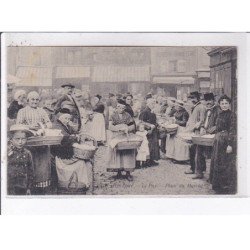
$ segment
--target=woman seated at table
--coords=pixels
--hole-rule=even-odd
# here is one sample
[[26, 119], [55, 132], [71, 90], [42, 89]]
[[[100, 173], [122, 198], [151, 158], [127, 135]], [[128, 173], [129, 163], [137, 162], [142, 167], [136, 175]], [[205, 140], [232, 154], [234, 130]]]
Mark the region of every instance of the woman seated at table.
[[42, 126], [45, 128], [51, 128], [52, 124], [50, 120], [48, 115], [44, 109], [39, 107], [40, 98], [39, 94], [35, 91], [33, 91], [28, 93], [27, 98], [28, 105], [25, 107], [19, 110], [17, 114], [16, 124], [20, 124], [29, 125], [29, 129], [36, 131], [42, 128]]
[[130, 173], [134, 170], [135, 166], [135, 149], [116, 150], [112, 147], [110, 143], [112, 139], [119, 135], [125, 135], [129, 133], [135, 133], [135, 123], [133, 118], [125, 111], [126, 107], [126, 104], [124, 100], [119, 99], [118, 101], [116, 110], [111, 117], [111, 121], [109, 123], [109, 129], [112, 133], [109, 143], [110, 160], [110, 164], [106, 171], [113, 172], [117, 172], [117, 178], [122, 178], [122, 171], [126, 171], [126, 178], [130, 181], [134, 180], [133, 179]]
[[[45, 128], [51, 128], [52, 124], [45, 110], [39, 107], [40, 97], [36, 91], [28, 92], [27, 99], [28, 105], [25, 107], [19, 110], [17, 115], [16, 124], [28, 125], [30, 131], [31, 129], [35, 135], [43, 135]], [[34, 163], [35, 180], [34, 181], [34, 194], [46, 194], [49, 190], [51, 182], [51, 168], [50, 157], [50, 150], [48, 146], [35, 146], [29, 148], [32, 154]]]
[[65, 189], [72, 187], [78, 187], [78, 191], [85, 192], [89, 187], [88, 170], [87, 172], [88, 167], [91, 167], [91, 163], [87, 161], [79, 159], [74, 157], [74, 153], [73, 146], [74, 144], [79, 142], [80, 136], [75, 133], [74, 125], [71, 120], [72, 116], [67, 109], [63, 109], [58, 113], [58, 118], [52, 128], [60, 129], [62, 134], [63, 134], [63, 138], [61, 142], [61, 145], [52, 147], [52, 153], [55, 157], [55, 161], [58, 178], [58, 184], [60, 188]]

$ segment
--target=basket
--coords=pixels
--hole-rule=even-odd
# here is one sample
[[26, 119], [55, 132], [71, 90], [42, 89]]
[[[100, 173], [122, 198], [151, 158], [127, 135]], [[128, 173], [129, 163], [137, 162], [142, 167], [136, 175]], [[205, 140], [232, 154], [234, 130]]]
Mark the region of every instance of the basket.
[[43, 146], [56, 145], [60, 145], [62, 140], [63, 136], [38, 136], [36, 137], [32, 137], [28, 138], [26, 146]]
[[141, 145], [142, 141], [121, 141], [123, 142], [119, 142], [116, 146], [117, 150], [133, 149], [137, 149]]
[[202, 136], [192, 136], [192, 140], [194, 144], [205, 146], [211, 146], [209, 147], [213, 146], [214, 141], [214, 137], [210, 138]]
[[167, 128], [166, 131], [168, 134], [176, 134], [178, 129], [178, 127], [176, 128]]
[[89, 160], [93, 158], [98, 148], [97, 149], [97, 144], [96, 140], [92, 137], [88, 135], [84, 134], [81, 134], [81, 136], [86, 136], [90, 142], [91, 141], [92, 141], [94, 146], [95, 146], [95, 149], [91, 150], [85, 150], [77, 148], [74, 147], [73, 149], [74, 153], [74, 157], [80, 159], [85, 160]]
[[94, 150], [84, 150], [77, 148], [73, 148], [74, 153], [74, 157], [79, 159], [88, 160], [93, 158], [97, 149], [96, 147]]
[[[176, 124], [171, 124], [173, 125], [168, 125], [164, 126], [165, 129], [168, 134], [173, 134], [177, 133], [178, 127], [178, 125]], [[174, 125], [176, 126], [173, 126]]]
[[181, 133], [176, 136], [184, 142], [187, 143], [192, 143], [192, 135], [189, 133]]

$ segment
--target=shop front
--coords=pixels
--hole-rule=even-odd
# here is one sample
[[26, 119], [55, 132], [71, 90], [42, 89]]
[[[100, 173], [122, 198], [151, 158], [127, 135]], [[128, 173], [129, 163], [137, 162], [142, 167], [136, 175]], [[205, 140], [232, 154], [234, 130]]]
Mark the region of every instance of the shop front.
[[185, 100], [187, 97], [188, 93], [189, 93], [195, 89], [195, 81], [194, 77], [190, 76], [182, 77], [184, 76], [154, 76], [152, 82], [152, 88], [156, 90], [157, 94], [161, 93], [163, 90], [164, 95], [169, 96], [176, 97], [174, 98]]

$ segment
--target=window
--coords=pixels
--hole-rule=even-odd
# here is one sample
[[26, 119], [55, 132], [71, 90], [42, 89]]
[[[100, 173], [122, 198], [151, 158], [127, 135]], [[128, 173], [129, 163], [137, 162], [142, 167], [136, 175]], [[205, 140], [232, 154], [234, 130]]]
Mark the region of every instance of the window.
[[172, 60], [170, 61], [169, 62], [169, 72], [177, 72], [177, 60]]
[[185, 73], [186, 71], [186, 61], [184, 60], [178, 60], [177, 69], [178, 72], [181, 73]]

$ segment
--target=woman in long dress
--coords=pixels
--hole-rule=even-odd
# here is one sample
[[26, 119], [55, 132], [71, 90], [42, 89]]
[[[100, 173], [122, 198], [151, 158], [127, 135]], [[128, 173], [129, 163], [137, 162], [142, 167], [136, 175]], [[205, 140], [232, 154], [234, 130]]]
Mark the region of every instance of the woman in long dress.
[[75, 192], [79, 192], [84, 193], [89, 188], [90, 184], [88, 173], [88, 169], [91, 169], [92, 166], [90, 162], [76, 158], [74, 156], [73, 144], [78, 142], [79, 140], [71, 121], [72, 115], [67, 113], [59, 113], [58, 118], [54, 125], [54, 129], [60, 129], [62, 134], [63, 134], [63, 138], [61, 142], [61, 145], [57, 146], [53, 146], [52, 152], [55, 157], [56, 171], [57, 171], [58, 179], [59, 192], [61, 193], [66, 191], [67, 192], [70, 187], [74, 188]]
[[225, 95], [218, 100], [221, 110], [222, 110], [219, 114], [216, 123], [216, 131], [211, 161], [210, 174], [210, 180], [213, 189], [216, 193], [221, 194], [235, 194], [237, 191], [237, 180], [236, 157], [237, 144], [236, 121], [236, 115], [229, 109], [231, 101], [230, 98]]
[[179, 125], [177, 133], [174, 140], [174, 153], [173, 157], [174, 161], [182, 162], [187, 161], [188, 161], [190, 157], [189, 152], [190, 144], [186, 142], [185, 142], [179, 137], [177, 136], [181, 133], [185, 131], [185, 129], [187, 122], [189, 118], [189, 114], [188, 113], [184, 107], [183, 108], [184, 104], [182, 101], [178, 100], [177, 99], [175, 107], [176, 111], [174, 115], [175, 119], [175, 124], [177, 124]]
[[109, 166], [106, 171], [113, 172], [117, 172], [117, 178], [122, 178], [122, 172], [125, 171], [126, 173], [126, 177], [129, 181], [133, 180], [131, 173], [135, 168], [135, 149], [117, 150], [111, 143], [117, 136], [124, 135], [135, 132], [135, 126], [134, 119], [125, 111], [126, 107], [126, 103], [122, 100], [118, 100], [117, 108], [111, 117], [111, 120], [109, 124], [109, 129], [111, 132], [109, 143], [109, 153], [110, 157]]
[[102, 97], [100, 95], [96, 95], [92, 100], [92, 105], [94, 113], [93, 120], [93, 131], [95, 131], [94, 137], [98, 144], [104, 144], [106, 140], [106, 131], [104, 113], [105, 107], [101, 100]]

